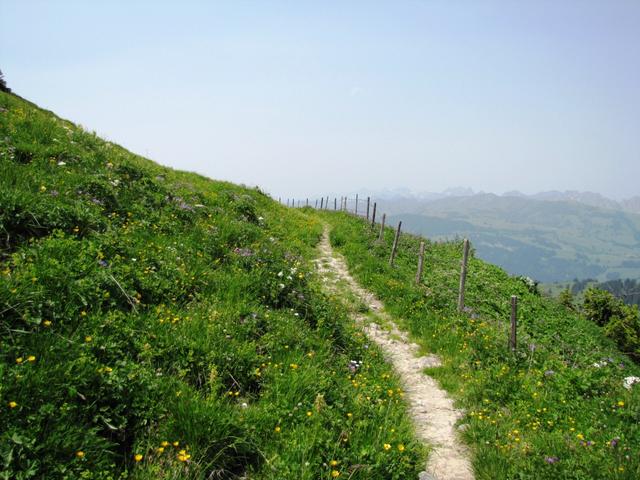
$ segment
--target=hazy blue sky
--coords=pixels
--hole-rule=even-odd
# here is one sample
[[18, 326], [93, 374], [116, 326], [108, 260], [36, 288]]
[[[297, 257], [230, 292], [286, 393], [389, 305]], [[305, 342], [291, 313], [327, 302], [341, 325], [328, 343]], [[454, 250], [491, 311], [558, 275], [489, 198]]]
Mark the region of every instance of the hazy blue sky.
[[398, 187], [436, 191], [452, 186], [467, 186], [488, 191], [567, 189], [593, 190], [618, 198], [640, 193], [640, 0], [512, 1], [257, 1], [200, 2], [192, 1], [58, 1], [0, 0], [0, 66], [9, 85], [19, 94], [118, 143], [163, 164], [237, 182], [260, 185], [275, 196], [305, 195]]

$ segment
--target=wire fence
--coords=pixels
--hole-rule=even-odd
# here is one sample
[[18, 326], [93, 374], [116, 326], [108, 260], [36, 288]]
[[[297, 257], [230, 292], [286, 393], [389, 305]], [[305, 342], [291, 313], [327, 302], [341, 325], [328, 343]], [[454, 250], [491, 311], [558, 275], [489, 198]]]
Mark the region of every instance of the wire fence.
[[356, 194], [355, 196], [343, 196], [339, 197], [333, 196], [310, 198], [279, 198], [278, 202], [291, 208], [301, 208], [308, 207], [320, 210], [324, 210], [341, 211], [363, 217], [368, 218], [373, 215], [373, 211], [376, 207], [376, 203], [372, 201], [371, 197], [362, 197]]
[[[382, 241], [385, 229], [386, 215], [377, 211], [377, 202], [373, 201], [370, 196], [363, 197], [358, 194], [354, 196], [328, 197], [298, 199], [292, 198], [283, 199], [278, 197], [278, 202], [292, 208], [303, 208], [307, 207], [320, 210], [342, 211], [367, 220], [374, 228], [378, 222], [380, 226], [378, 242]], [[466, 312], [465, 303], [465, 291], [470, 243], [468, 239], [464, 239], [460, 265], [461, 266], [459, 279], [457, 309], [461, 313]], [[510, 327], [508, 335], [508, 346], [511, 351], [516, 352], [518, 298], [513, 295], [510, 299], [511, 308], [510, 315]], [[399, 243], [401, 233], [402, 221], [398, 221], [389, 258], [389, 265], [393, 267]], [[422, 241], [419, 248], [417, 263], [417, 270], [415, 278], [415, 283], [420, 285], [424, 264], [425, 245]]]

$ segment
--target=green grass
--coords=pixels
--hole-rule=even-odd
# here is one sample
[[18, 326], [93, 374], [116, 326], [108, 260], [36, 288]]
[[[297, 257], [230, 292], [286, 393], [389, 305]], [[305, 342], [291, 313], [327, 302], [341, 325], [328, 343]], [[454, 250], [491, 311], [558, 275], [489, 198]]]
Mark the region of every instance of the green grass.
[[[402, 235], [394, 268], [388, 266], [388, 257], [393, 237], [393, 228], [386, 228], [384, 244], [376, 244], [377, 233], [361, 220], [342, 213], [321, 213], [319, 217], [332, 224], [331, 241], [333, 246], [346, 257], [352, 274], [383, 301], [387, 310], [396, 317], [426, 351], [438, 353], [443, 358], [443, 366], [428, 370], [467, 412], [460, 423], [467, 425], [462, 435], [473, 451], [473, 465], [478, 479], [632, 479], [640, 477], [640, 389], [623, 389], [623, 378], [631, 375], [640, 376], [640, 369], [618, 351], [613, 343], [605, 338], [599, 327], [550, 299], [540, 296], [523, 281], [508, 275], [499, 268], [471, 256], [464, 315], [456, 312], [462, 242], [427, 242], [424, 278], [420, 286], [414, 283], [419, 237]], [[519, 296], [518, 349], [512, 354], [507, 348], [510, 295]]]
[[[415, 440], [403, 400], [387, 394], [400, 385], [379, 353], [351, 323], [345, 306], [324, 294], [310, 264], [322, 227], [316, 215], [283, 208], [260, 191], [160, 167], [12, 95], [0, 93], [0, 386], [0, 479], [207, 479], [211, 478], [302, 479], [332, 478], [332, 470], [342, 478], [365, 479], [415, 478], [424, 461], [424, 450]], [[355, 374], [348, 369], [349, 360], [361, 360], [364, 366]]]

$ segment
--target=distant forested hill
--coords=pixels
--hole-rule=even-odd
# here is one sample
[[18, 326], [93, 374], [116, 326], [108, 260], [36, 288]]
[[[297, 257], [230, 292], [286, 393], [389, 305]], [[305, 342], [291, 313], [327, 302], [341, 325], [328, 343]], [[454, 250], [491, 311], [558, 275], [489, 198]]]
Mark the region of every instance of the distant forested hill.
[[563, 282], [578, 278], [591, 278], [602, 281], [624, 278], [640, 278], [640, 215], [618, 210], [596, 207], [573, 201], [548, 201], [516, 196], [499, 196], [491, 194], [477, 194], [472, 196], [450, 197], [428, 202], [417, 202], [409, 208], [405, 201], [401, 212], [394, 206], [393, 201], [382, 202], [388, 211], [395, 212], [390, 218], [391, 223], [401, 219], [407, 230], [437, 238], [469, 237], [481, 258], [501, 266], [513, 274], [527, 275], [543, 282]]

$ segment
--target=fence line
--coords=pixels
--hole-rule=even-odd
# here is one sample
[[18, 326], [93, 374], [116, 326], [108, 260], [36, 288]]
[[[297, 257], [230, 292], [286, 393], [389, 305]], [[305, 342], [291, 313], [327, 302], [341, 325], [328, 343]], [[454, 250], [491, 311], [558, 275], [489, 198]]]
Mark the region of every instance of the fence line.
[[[372, 230], [376, 228], [377, 203], [369, 196], [362, 198], [356, 193], [354, 197], [344, 196], [325, 196], [313, 199], [306, 198], [302, 201], [294, 198], [283, 199], [278, 196], [278, 203], [294, 208], [313, 208], [317, 210], [331, 210], [331, 203], [334, 211], [340, 211], [366, 220]], [[465, 307], [465, 293], [468, 271], [468, 265], [470, 249], [470, 242], [465, 237], [462, 246], [457, 304], [457, 311], [462, 314], [472, 311]], [[517, 320], [518, 300], [517, 296], [511, 296], [510, 328], [508, 334], [508, 349], [513, 352], [517, 350]], [[425, 242], [421, 241], [417, 257], [417, 269], [414, 281], [416, 285], [421, 285], [425, 258]], [[388, 265], [393, 268], [399, 244], [402, 221], [399, 221], [393, 239]], [[385, 224], [387, 217], [386, 213], [382, 213], [379, 233], [375, 243], [380, 244], [384, 243]]]
[[363, 198], [358, 193], [353, 196], [327, 196], [312, 198], [308, 197], [302, 198], [290, 198], [278, 197], [278, 202], [291, 208], [301, 208], [308, 207], [319, 210], [336, 211], [343, 211], [350, 214], [367, 219], [371, 221], [372, 226], [376, 224], [377, 203], [370, 197]]

